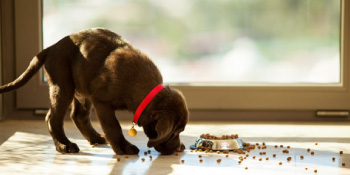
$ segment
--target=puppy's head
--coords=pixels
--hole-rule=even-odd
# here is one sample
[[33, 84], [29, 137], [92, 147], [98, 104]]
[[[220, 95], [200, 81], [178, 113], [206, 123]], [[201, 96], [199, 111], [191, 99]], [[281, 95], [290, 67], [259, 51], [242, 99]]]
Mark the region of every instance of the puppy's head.
[[147, 146], [149, 147], [153, 147], [159, 152], [166, 155], [171, 154], [175, 152], [180, 152], [184, 150], [185, 146], [180, 142], [179, 134], [184, 130], [186, 125], [188, 121], [188, 111], [187, 106], [185, 100], [183, 96], [179, 91], [167, 87], [158, 95], [162, 96], [157, 101], [157, 102], [152, 105], [149, 119], [143, 126], [145, 133], [149, 138]]

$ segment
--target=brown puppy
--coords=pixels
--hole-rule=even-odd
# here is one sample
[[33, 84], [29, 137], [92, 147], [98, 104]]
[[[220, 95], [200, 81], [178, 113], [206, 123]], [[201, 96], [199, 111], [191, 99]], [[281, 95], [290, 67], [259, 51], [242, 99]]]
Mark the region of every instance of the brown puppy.
[[[92, 144], [97, 143], [101, 144], [106, 143], [105, 138], [95, 131], [90, 122], [89, 115], [92, 104], [93, 105], [107, 140], [116, 154], [136, 154], [140, 151], [136, 146], [128, 142], [123, 135], [121, 127], [115, 116], [115, 110], [128, 110], [134, 113], [145, 96], [156, 86], [162, 83], [162, 77], [158, 69], [150, 59], [116, 34], [106, 29], [90, 29], [66, 37], [50, 47], [45, 49], [34, 57], [26, 71], [14, 81], [6, 85], [0, 87], [0, 93], [16, 89], [23, 85], [44, 65], [48, 81], [51, 105], [46, 118], [47, 124], [57, 150], [62, 153], [74, 153], [80, 151], [76, 144], [69, 141], [64, 132], [63, 125], [63, 120], [68, 107], [72, 102], [71, 118], [84, 137]], [[146, 134], [149, 138], [148, 147], [153, 147], [163, 154], [171, 154], [176, 151], [183, 151], [185, 147], [180, 141], [179, 135], [184, 129], [188, 121], [188, 111], [184, 97], [179, 91], [167, 87], [156, 95], [143, 112], [139, 120], [139, 125], [143, 127]]]

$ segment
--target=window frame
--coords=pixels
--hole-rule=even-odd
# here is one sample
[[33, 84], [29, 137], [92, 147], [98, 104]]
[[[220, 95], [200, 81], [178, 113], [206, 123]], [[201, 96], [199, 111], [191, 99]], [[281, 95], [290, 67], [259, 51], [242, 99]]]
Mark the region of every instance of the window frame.
[[[189, 109], [194, 110], [270, 110], [274, 111], [287, 110], [306, 110], [310, 111], [325, 110], [350, 110], [350, 104], [349, 106], [350, 96], [349, 86], [350, 78], [349, 74], [350, 66], [349, 62], [350, 56], [349, 49], [344, 48], [350, 48], [349, 30], [350, 32], [350, 2], [342, 0], [341, 19], [340, 53], [341, 57], [341, 83], [334, 85], [317, 84], [307, 85], [245, 85], [223, 86], [202, 86], [180, 85], [170, 85], [173, 87], [182, 91], [187, 101]], [[15, 0], [15, 22], [16, 62], [21, 64], [16, 64], [16, 76], [19, 76], [28, 65], [33, 56], [42, 49], [42, 0], [31, 0], [25, 1]], [[29, 84], [17, 91], [16, 100], [16, 109], [47, 108], [49, 103], [47, 85], [40, 83], [42, 79], [41, 70]], [[34, 96], [38, 100], [35, 103], [31, 100]]]

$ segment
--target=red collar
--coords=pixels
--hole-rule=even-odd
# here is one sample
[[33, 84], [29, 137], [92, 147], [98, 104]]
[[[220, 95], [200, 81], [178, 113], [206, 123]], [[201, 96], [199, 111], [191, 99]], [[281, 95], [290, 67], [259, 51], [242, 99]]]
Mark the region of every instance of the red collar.
[[138, 125], [139, 125], [138, 122], [139, 118], [144, 110], [153, 98], [163, 89], [164, 89], [164, 86], [161, 84], [158, 85], [149, 92], [149, 93], [143, 100], [138, 107], [134, 115], [134, 117], [133, 122]]

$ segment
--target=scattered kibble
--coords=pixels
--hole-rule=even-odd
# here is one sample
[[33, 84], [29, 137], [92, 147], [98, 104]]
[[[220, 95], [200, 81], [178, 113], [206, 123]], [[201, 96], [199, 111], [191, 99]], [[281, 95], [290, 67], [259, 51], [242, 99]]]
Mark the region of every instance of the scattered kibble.
[[174, 155], [179, 156], [179, 154], [177, 153]]
[[251, 157], [254, 159], [257, 157], [255, 156]]
[[345, 166], [347, 164], [343, 163], [342, 162], [342, 166]]
[[301, 154], [300, 159], [304, 159], [304, 156], [302, 155]]
[[181, 160], [182, 163], [186, 162], [184, 161], [186, 160]]
[[283, 145], [280, 145], [280, 148], [283, 148]]
[[332, 161], [335, 161], [337, 159], [334, 157], [333, 156]]
[[308, 170], [308, 168], [305, 168], [305, 170]]
[[144, 152], [144, 155], [147, 155], [147, 152]]
[[279, 162], [279, 165], [282, 165], [282, 162]]
[[343, 151], [340, 151], [340, 154], [343, 154]]
[[142, 160], [143, 163], [145, 160], [145, 158], [140, 159]]
[[275, 145], [275, 148], [278, 148], [278, 145]]
[[289, 152], [289, 150], [286, 149], [281, 152], [286, 153], [288, 154]]
[[313, 171], [315, 172], [313, 173], [317, 173], [317, 169]]
[[249, 169], [247, 168], [249, 167], [245, 167], [245, 170]]
[[217, 159], [217, 162], [220, 163], [221, 161], [221, 159]]
[[200, 158], [202, 158], [202, 155], [197, 156]]
[[287, 146], [288, 149], [290, 149], [290, 146]]
[[125, 156], [125, 158], [130, 158], [127, 156]]
[[312, 150], [311, 155], [314, 155], [314, 152]]
[[190, 150], [190, 152], [193, 152], [193, 150]]
[[262, 161], [262, 158], [259, 158], [259, 161]]
[[274, 159], [276, 156], [276, 154], [273, 154]]
[[315, 145], [318, 145], [317, 141], [316, 143], [315, 141]]
[[239, 164], [243, 163], [241, 162], [243, 161], [238, 161]]
[[152, 153], [151, 152], [151, 150], [148, 150], [148, 154]]
[[118, 156], [117, 161], [119, 162], [121, 160]]
[[287, 161], [289, 161], [293, 158], [289, 157], [288, 156]]
[[199, 160], [202, 164], [203, 160], [202, 159]]
[[307, 152], [310, 152], [312, 150], [309, 148], [308, 147]]
[[229, 155], [226, 155], [226, 157], [229, 157]]
[[97, 144], [99, 143], [94, 143], [92, 146], [93, 148], [99, 145]]
[[269, 160], [269, 157], [266, 157], [266, 160]]

